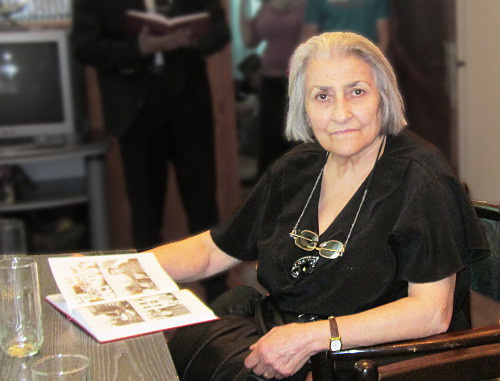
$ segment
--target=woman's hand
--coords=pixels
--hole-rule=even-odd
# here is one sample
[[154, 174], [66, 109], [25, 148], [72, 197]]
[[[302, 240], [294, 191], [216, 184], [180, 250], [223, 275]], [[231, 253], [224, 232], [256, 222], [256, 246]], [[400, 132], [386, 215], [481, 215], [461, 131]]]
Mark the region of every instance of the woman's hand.
[[302, 367], [312, 355], [320, 351], [312, 333], [310, 323], [292, 323], [283, 326], [275, 327], [250, 347], [251, 353], [244, 361], [245, 367], [252, 371], [258, 375], [262, 375], [266, 378], [273, 378], [281, 379], [292, 375], [302, 368]]

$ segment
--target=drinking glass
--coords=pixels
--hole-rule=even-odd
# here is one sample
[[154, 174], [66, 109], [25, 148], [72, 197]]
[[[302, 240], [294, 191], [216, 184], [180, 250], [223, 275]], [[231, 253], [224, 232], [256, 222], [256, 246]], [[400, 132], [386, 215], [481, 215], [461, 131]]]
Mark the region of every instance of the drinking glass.
[[59, 355], [47, 356], [42, 358], [33, 363], [31, 368], [32, 372], [33, 381], [85, 381], [90, 380], [89, 369], [90, 359], [84, 355], [74, 354], [57, 354]]
[[7, 259], [0, 260], [0, 346], [7, 355], [14, 357], [27, 357], [37, 353], [43, 342], [42, 314], [40, 298], [37, 265], [36, 261], [30, 258], [14, 257]]
[[0, 254], [0, 258], [15, 255], [22, 255], [27, 254], [26, 235], [24, 223], [21, 219], [0, 219]]

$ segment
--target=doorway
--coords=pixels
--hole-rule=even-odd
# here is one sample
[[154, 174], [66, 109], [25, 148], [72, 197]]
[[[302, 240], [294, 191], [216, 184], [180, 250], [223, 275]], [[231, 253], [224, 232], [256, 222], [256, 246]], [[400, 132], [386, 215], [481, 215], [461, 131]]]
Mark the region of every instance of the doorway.
[[395, 69], [401, 91], [404, 99], [409, 129], [437, 146], [456, 170], [458, 166], [457, 150], [456, 83], [454, 72], [456, 64], [455, 53], [455, 0], [392, 0], [392, 35], [389, 55]]

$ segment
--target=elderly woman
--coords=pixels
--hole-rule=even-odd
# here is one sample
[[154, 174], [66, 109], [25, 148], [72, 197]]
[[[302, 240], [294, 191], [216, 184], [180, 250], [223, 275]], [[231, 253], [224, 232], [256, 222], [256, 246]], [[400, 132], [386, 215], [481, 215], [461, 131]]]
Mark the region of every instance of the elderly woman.
[[467, 262], [487, 247], [469, 199], [451, 169], [437, 150], [405, 129], [403, 105], [392, 68], [379, 49], [365, 38], [351, 33], [324, 33], [299, 46], [291, 59], [287, 137], [304, 142], [277, 161], [259, 182], [247, 201], [228, 219], [209, 231], [179, 242], [159, 247], [154, 251], [166, 270], [180, 282], [211, 276], [240, 262], [258, 260], [258, 279], [270, 293], [265, 299], [258, 298], [247, 288], [235, 288], [212, 305], [221, 320], [181, 329], [170, 343], [180, 377], [185, 380], [246, 380], [248, 373], [266, 378], [304, 379], [310, 357], [320, 352], [425, 336], [468, 327], [466, 304], [468, 292]]

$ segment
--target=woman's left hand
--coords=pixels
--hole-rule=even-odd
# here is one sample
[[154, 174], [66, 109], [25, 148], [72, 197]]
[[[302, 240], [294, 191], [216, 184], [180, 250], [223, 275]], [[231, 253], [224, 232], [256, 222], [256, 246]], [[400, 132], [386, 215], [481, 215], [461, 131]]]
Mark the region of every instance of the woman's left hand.
[[315, 352], [313, 343], [311, 340], [311, 332], [309, 324], [293, 323], [282, 326], [275, 327], [250, 347], [251, 353], [244, 361], [246, 368], [253, 371], [256, 375], [262, 375], [266, 378], [273, 378], [281, 379], [292, 375], [298, 371], [308, 360]]

